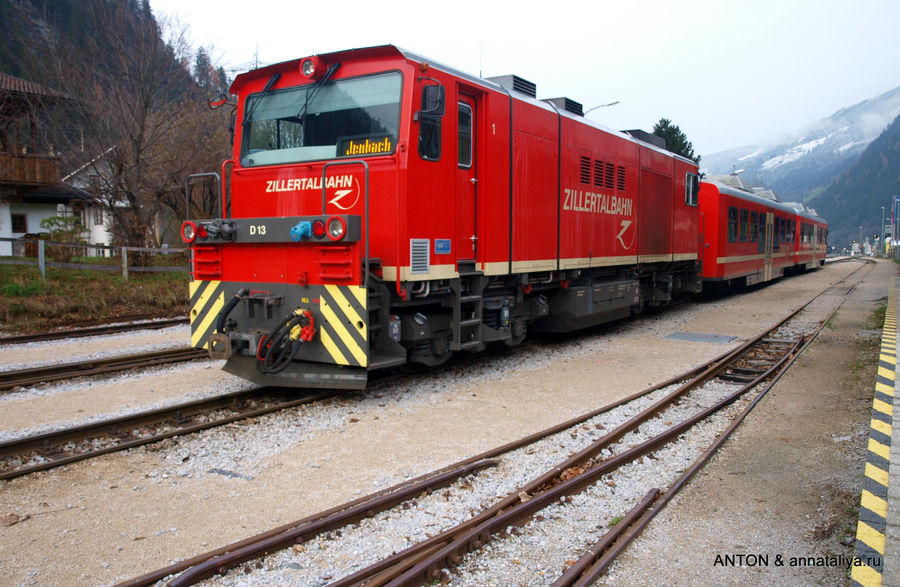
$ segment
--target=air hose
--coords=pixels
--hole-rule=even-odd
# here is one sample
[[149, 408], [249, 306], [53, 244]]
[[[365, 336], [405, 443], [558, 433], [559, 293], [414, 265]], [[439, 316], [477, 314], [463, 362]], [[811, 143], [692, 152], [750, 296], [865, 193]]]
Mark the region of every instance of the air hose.
[[229, 314], [237, 305], [249, 292], [249, 288], [243, 288], [238, 290], [231, 300], [224, 306], [217, 316], [216, 325], [216, 332], [224, 333], [225, 323]]
[[274, 374], [283, 371], [295, 357], [303, 343], [312, 340], [315, 334], [314, 321], [310, 310], [297, 309], [291, 314], [284, 318], [272, 331], [261, 338], [257, 350], [256, 359], [256, 367], [261, 373]]

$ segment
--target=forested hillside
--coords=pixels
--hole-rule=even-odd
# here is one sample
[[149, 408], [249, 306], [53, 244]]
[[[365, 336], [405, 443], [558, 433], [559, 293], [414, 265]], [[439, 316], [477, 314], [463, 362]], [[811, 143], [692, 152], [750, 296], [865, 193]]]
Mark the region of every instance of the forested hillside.
[[808, 203], [830, 223], [829, 244], [840, 248], [848, 246], [852, 240], [858, 240], [861, 226], [863, 237], [872, 241], [872, 237], [881, 232], [882, 205], [885, 209], [886, 222], [890, 222], [890, 209], [892, 195], [900, 195], [900, 117], [897, 117], [881, 135], [869, 144], [856, 163], [825, 189], [823, 193]]
[[[45, 113], [39, 130], [58, 155], [63, 176], [76, 172], [66, 180], [103, 200], [114, 219], [112, 228], [116, 242], [133, 246], [157, 245], [166, 241], [174, 242], [173, 228], [185, 214], [184, 181], [189, 174], [216, 170], [228, 153], [228, 108], [212, 112], [207, 105], [209, 98], [228, 87], [223, 69], [216, 69], [203, 50], [193, 51], [186, 29], [155, 18], [147, 0], [0, 0], [0, 21], [4, 22], [0, 43], [0, 71], [52, 88], [68, 96], [72, 100]], [[193, 201], [192, 217], [210, 211], [215, 191], [209, 190], [204, 201]]]

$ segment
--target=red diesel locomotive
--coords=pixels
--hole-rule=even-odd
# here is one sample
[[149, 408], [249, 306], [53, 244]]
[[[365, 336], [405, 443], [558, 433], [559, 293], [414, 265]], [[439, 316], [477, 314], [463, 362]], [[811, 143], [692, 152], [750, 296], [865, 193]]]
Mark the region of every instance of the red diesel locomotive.
[[191, 317], [193, 345], [227, 361], [224, 369], [261, 384], [354, 389], [365, 387], [369, 370], [411, 363], [437, 366], [458, 350], [479, 351], [489, 343], [519, 344], [529, 331], [565, 332], [613, 320], [700, 290], [707, 252], [722, 253], [708, 237], [720, 238], [724, 231], [703, 234], [703, 219], [712, 226], [712, 210], [704, 212], [696, 163], [627, 134], [609, 130], [583, 118], [580, 104], [566, 98], [538, 101], [533, 83], [514, 76], [481, 80], [388, 45], [320, 55], [270, 66], [239, 75], [230, 89], [238, 97], [233, 156], [223, 164], [221, 218], [184, 222], [181, 233], [192, 249]]

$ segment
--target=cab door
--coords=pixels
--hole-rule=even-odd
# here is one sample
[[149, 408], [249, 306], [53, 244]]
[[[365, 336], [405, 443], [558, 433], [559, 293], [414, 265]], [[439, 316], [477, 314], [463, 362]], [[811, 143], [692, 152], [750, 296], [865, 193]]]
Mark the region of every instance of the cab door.
[[811, 239], [812, 261], [812, 265], [809, 265], [810, 268], [814, 267], [818, 265], [818, 260], [817, 256], [818, 250], [818, 244], [817, 240], [818, 232], [818, 227], [813, 225], [810, 232], [811, 232], [810, 239]]
[[457, 111], [457, 132], [458, 140], [456, 194], [456, 259], [461, 260], [476, 260], [478, 239], [476, 219], [478, 182], [477, 171], [477, 146], [479, 137], [477, 137], [477, 99], [473, 96], [460, 93]]
[[766, 212], [765, 235], [765, 255], [764, 276], [764, 280], [767, 281], [772, 279], [772, 266], [774, 246], [774, 214], [770, 212]]

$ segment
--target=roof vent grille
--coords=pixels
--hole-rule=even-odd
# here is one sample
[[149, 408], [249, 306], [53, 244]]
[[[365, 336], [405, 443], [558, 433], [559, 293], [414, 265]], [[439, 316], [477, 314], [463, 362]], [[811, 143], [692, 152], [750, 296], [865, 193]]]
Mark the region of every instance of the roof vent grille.
[[558, 98], [546, 99], [542, 101], [552, 104], [558, 108], [580, 116], [584, 116], [583, 108], [583, 104], [565, 97], [560, 97]]
[[515, 75], [506, 75], [502, 76], [490, 77], [486, 79], [495, 83], [507, 89], [514, 90], [532, 97], [536, 99], [536, 84]]

